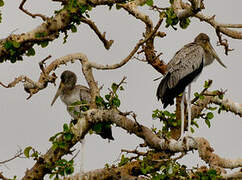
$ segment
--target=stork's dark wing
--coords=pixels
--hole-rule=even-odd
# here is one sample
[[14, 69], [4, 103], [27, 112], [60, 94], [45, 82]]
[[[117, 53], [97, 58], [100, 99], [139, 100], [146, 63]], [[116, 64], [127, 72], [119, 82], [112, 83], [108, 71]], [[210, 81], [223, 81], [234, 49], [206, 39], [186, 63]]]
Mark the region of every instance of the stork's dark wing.
[[158, 87], [156, 96], [157, 95], [158, 101], [160, 98], [163, 104], [165, 109], [170, 103], [170, 105], [174, 104], [174, 98], [184, 91], [185, 87], [193, 81], [201, 72], [203, 68], [204, 51], [202, 47], [201, 46], [194, 43], [190, 43], [182, 48], [181, 50], [177, 52], [170, 62], [167, 64], [168, 69], [167, 73], [161, 81]]

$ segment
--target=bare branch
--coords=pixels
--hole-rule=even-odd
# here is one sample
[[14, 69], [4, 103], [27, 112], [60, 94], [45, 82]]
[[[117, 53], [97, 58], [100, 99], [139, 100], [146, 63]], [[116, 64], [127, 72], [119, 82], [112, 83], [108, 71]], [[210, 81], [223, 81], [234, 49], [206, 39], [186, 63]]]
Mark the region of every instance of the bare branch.
[[118, 4], [118, 6], [119, 6], [126, 10], [127, 11], [136, 18], [144, 22], [149, 28], [153, 28], [153, 23], [149, 16], [140, 11], [139, 10], [137, 6], [139, 5], [137, 1], [133, 1], [123, 4]]
[[15, 87], [18, 83], [23, 82], [24, 82], [24, 88], [27, 93], [29, 93], [29, 97], [26, 99], [28, 99], [33, 96], [32, 95], [37, 93], [41, 90], [47, 87], [48, 83], [54, 83], [55, 85], [55, 81], [57, 77], [54, 72], [52, 75], [49, 75], [51, 72], [61, 65], [65, 65], [69, 62], [73, 63], [77, 60], [87, 60], [87, 56], [81, 53], [75, 53], [77, 54], [72, 54], [64, 56], [55, 60], [45, 68], [44, 67], [42, 63], [48, 59], [50, 58], [48, 57], [46, 58], [40, 62], [40, 67], [42, 72], [40, 76], [38, 81], [36, 82], [24, 75], [18, 76], [20, 77], [15, 78], [15, 80], [7, 85], [4, 85], [1, 81], [0, 84], [1, 85], [6, 88], [10, 88]]
[[[13, 160], [20, 157], [23, 153], [21, 149], [19, 149], [13, 157], [9, 159], [2, 161], [0, 161], [0, 164], [4, 164]], [[1, 178], [1, 177], [0, 176], [0, 178]]]
[[211, 101], [211, 102], [216, 104], [219, 105], [223, 105], [226, 109], [227, 110], [234, 113], [235, 114], [240, 116], [241, 118], [242, 116], [242, 104], [236, 103], [238, 102], [233, 102], [233, 101], [227, 98], [220, 99], [220, 98], [216, 96], [212, 98]]
[[41, 14], [33, 14], [28, 11], [25, 9], [23, 8], [25, 7], [23, 7], [25, 3], [27, 0], [22, 0], [21, 5], [20, 3], [19, 9], [23, 11], [25, 13], [33, 18], [40, 17], [41, 17], [43, 21], [46, 21], [48, 18], [45, 16]]
[[180, 19], [186, 18], [192, 16], [193, 16], [203, 9], [204, 9], [203, 0], [189, 0], [191, 4], [192, 5], [188, 5], [188, 7], [184, 9], [183, 7], [182, 9], [182, 0], [174, 0], [174, 3], [172, 5], [173, 8], [175, 13], [179, 20]]
[[224, 46], [225, 52], [225, 53], [227, 56], [229, 51], [233, 51], [233, 49], [230, 49], [229, 46], [227, 39], [222, 39], [222, 35], [220, 33], [220, 29], [219, 31], [220, 27], [219, 26], [216, 30], [217, 38], [218, 36], [219, 42], [216, 44], [223, 46]]
[[242, 174], [241, 169], [240, 171], [229, 174], [222, 174], [223, 179], [227, 180], [242, 179]]
[[148, 41], [149, 39], [153, 38], [160, 26], [163, 20], [164, 16], [161, 16], [161, 17], [158, 22], [153, 31], [151, 31], [151, 33], [146, 36], [144, 40], [140, 40], [136, 45], [133, 50], [132, 50], [128, 56], [119, 63], [111, 65], [102, 65], [92, 62], [90, 62], [90, 65], [94, 68], [103, 70], [107, 70], [116, 69], [123, 66], [124, 65], [130, 60], [137, 51], [141, 45], [142, 45]]
[[82, 22], [89, 25], [90, 28], [96, 33], [99, 38], [103, 43], [106, 49], [109, 50], [114, 41], [112, 40], [107, 40], [105, 36], [106, 34], [106, 33], [105, 31], [102, 35], [98, 28], [92, 20], [91, 22], [91, 20], [84, 17], [83, 17], [80, 19], [81, 21]]

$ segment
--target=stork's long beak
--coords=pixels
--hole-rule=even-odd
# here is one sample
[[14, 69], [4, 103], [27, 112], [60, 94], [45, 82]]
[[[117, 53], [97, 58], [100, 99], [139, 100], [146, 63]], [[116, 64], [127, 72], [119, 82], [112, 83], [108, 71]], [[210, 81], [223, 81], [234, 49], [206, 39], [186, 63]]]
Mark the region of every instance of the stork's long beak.
[[227, 68], [223, 63], [219, 57], [218, 56], [214, 49], [210, 43], [208, 43], [209, 48], [211, 51], [211, 52], [220, 65], [221, 65], [225, 68]]
[[55, 102], [57, 98], [58, 98], [61, 93], [62, 89], [64, 88], [64, 84], [61, 82], [57, 91], [51, 103], [51, 107]]

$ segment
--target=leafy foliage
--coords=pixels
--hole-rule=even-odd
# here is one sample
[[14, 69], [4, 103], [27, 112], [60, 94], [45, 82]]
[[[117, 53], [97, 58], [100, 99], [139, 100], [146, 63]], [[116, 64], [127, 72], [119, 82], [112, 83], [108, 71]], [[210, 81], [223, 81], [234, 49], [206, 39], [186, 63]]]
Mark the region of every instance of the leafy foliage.
[[55, 162], [54, 166], [51, 166], [47, 164], [46, 167], [46, 168], [50, 169], [51, 173], [49, 173], [50, 175], [50, 179], [54, 177], [55, 180], [59, 179], [60, 176], [65, 177], [63, 176], [71, 175], [74, 171], [74, 160], [72, 159], [69, 161], [65, 159], [60, 159]]
[[168, 135], [169, 132], [171, 128], [176, 127], [181, 125], [181, 122], [176, 120], [176, 116], [175, 113], [170, 113], [170, 112], [166, 110], [164, 111], [156, 109], [156, 110], [153, 111], [152, 118], [154, 119], [158, 119], [163, 122], [162, 133], [164, 133]]
[[[68, 105], [68, 110], [69, 112], [73, 112], [75, 116], [80, 117], [81, 117], [81, 113], [82, 111], [84, 112], [88, 110], [89, 110], [89, 103], [88, 105], [87, 101], [83, 100], [81, 101], [77, 101], [73, 103], [69, 106]], [[78, 107], [78, 112], [77, 110]]]
[[166, 26], [164, 27], [168, 28], [170, 25], [174, 30], [178, 30], [177, 29], [175, 26], [179, 23], [179, 24], [182, 29], [186, 29], [189, 25], [190, 23], [190, 19], [188, 18], [184, 18], [179, 20], [175, 13], [173, 8], [171, 7], [169, 8], [165, 11], [166, 17]]
[[[74, 135], [71, 130], [72, 123], [71, 122], [69, 126], [66, 124], [63, 125], [63, 131], [56, 134], [54, 136], [50, 137], [49, 141], [51, 141], [53, 146], [52, 147], [54, 150], [58, 148], [63, 149], [65, 149], [67, 145], [67, 143], [69, 143], [74, 137]], [[58, 139], [59, 135], [60, 137], [62, 134], [63, 138], [62, 140]]]
[[101, 107], [105, 109], [117, 108], [120, 107], [121, 103], [120, 99], [119, 98], [117, 93], [119, 90], [122, 91], [125, 89], [123, 88], [122, 83], [120, 84], [112, 83], [111, 88], [111, 90], [109, 94], [106, 94], [104, 97], [106, 98], [100, 97], [96, 97], [96, 105], [99, 107]]
[[24, 154], [26, 158], [30, 158], [31, 157], [35, 159], [33, 160], [37, 160], [39, 158], [40, 154], [40, 153], [33, 148], [34, 147], [29, 146], [24, 149]]

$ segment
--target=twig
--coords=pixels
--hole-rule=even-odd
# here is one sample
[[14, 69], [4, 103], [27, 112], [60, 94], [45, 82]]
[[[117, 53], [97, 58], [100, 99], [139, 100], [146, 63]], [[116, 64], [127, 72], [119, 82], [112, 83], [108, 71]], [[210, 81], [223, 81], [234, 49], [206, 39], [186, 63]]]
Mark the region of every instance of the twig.
[[[204, 88], [199, 95], [204, 95], [204, 94], [212, 84], [213, 81], [209, 79], [208, 82], [207, 87]], [[200, 98], [198, 97], [194, 97], [196, 98], [192, 99], [191, 104], [193, 104]]]
[[25, 13], [33, 18], [37, 17], [41, 17], [43, 21], [46, 21], [48, 18], [45, 16], [41, 14], [33, 14], [28, 11], [25, 9], [23, 8], [25, 7], [23, 7], [25, 3], [27, 0], [22, 0], [21, 5], [20, 3], [19, 9], [23, 11]]
[[51, 58], [51, 55], [47, 56], [46, 58], [39, 62], [39, 65], [41, 70], [44, 75], [46, 75], [45, 68], [44, 69], [45, 61]]
[[22, 150], [21, 149], [17, 151], [15, 155], [11, 158], [3, 161], [0, 161], [0, 164], [4, 164], [13, 160], [19, 157], [23, 154]]
[[220, 27], [217, 27], [216, 29], [216, 33], [219, 40], [220, 41], [216, 44], [219, 45], [224, 46], [226, 56], [227, 54], [228, 56], [228, 52], [230, 51], [233, 51], [235, 49], [230, 49], [229, 46], [227, 39], [222, 39], [222, 35], [220, 33]]
[[148, 153], [146, 152], [141, 152], [137, 150], [137, 147], [135, 150], [131, 150], [121, 149], [121, 152], [131, 153], [136, 154], [140, 156], [144, 156]]
[[147, 35], [145, 39], [139, 41], [134, 48], [126, 58], [124, 59], [119, 63], [111, 65], [103, 65], [92, 62], [90, 62], [90, 64], [93, 68], [103, 70], [107, 70], [116, 69], [121, 67], [127, 63], [133, 56], [137, 51], [141, 45], [145, 43], [154, 36], [157, 31], [159, 28], [162, 22], [164, 17], [162, 16], [159, 20], [153, 31], [149, 34]]
[[89, 25], [89, 26], [96, 34], [103, 43], [106, 49], [109, 50], [114, 41], [112, 40], [107, 40], [105, 36], [106, 34], [106, 33], [105, 31], [102, 35], [98, 28], [92, 20], [91, 22], [91, 20], [84, 17], [81, 17], [80, 20], [82, 22]]

